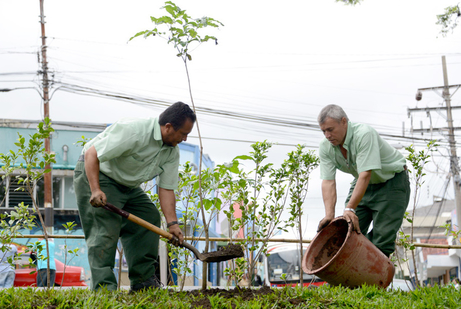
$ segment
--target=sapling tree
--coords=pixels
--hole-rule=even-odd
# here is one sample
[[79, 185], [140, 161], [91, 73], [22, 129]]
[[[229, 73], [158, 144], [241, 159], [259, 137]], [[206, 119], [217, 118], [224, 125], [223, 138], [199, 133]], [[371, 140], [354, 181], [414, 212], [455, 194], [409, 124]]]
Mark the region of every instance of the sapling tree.
[[[236, 223], [235, 206], [240, 204], [236, 203], [240, 186], [238, 179], [245, 179], [246, 177], [240, 177], [245, 172], [239, 169], [239, 161], [234, 158], [231, 162], [219, 165], [217, 167], [221, 174], [222, 189], [219, 192], [219, 196], [222, 201], [222, 213], [226, 216], [227, 222], [227, 236], [230, 240], [230, 243], [233, 243], [233, 239], [236, 232], [233, 227]], [[226, 263], [228, 267], [225, 267], [224, 272], [228, 279], [227, 286], [231, 285], [232, 281], [239, 282], [243, 279], [246, 267], [246, 260], [242, 257], [237, 259], [232, 259]], [[238, 177], [234, 177], [237, 175], [241, 175]]]
[[[210, 17], [193, 18], [171, 1], [167, 1], [162, 8], [169, 14], [158, 18], [151, 16], [151, 21], [155, 23], [156, 27], [150, 30], [146, 30], [139, 32], [129, 39], [131, 40], [141, 36], [145, 38], [152, 36], [157, 36], [166, 40], [168, 44], [172, 44], [177, 53], [176, 55], [183, 61], [187, 78], [189, 93], [193, 109], [197, 115], [192, 92], [191, 81], [188, 66], [188, 61], [192, 61], [191, 48], [195, 44], [199, 44], [207, 42], [212, 39], [217, 45], [217, 38], [213, 36], [200, 34], [203, 28], [210, 27], [218, 28], [224, 24]], [[196, 126], [198, 133], [200, 146], [199, 177], [199, 191], [202, 190], [201, 183], [201, 175], [203, 150], [202, 141], [198, 119], [196, 119]], [[207, 263], [203, 263], [202, 289], [206, 289], [207, 271]], [[200, 200], [201, 212], [203, 222], [205, 222], [205, 211], [202, 200], [203, 194], [200, 192], [199, 196]], [[206, 239], [205, 252], [207, 252], [209, 244], [207, 227], [205, 224], [204, 229]]]
[[[296, 149], [288, 154], [288, 159], [286, 159], [282, 165], [283, 168], [287, 170], [289, 177], [289, 184], [290, 202], [288, 210], [289, 210], [290, 216], [287, 223], [287, 226], [296, 227], [299, 235], [300, 255], [299, 265], [302, 266], [303, 250], [303, 228], [302, 224], [303, 206], [305, 200], [307, 196], [308, 190], [309, 178], [311, 171], [317, 167], [319, 163], [319, 158], [315, 155], [313, 151], [306, 151], [305, 146], [299, 144]], [[303, 287], [303, 272], [302, 267], [299, 267], [300, 282], [300, 286]]]
[[[406, 263], [409, 261], [408, 257], [407, 252], [410, 252], [416, 249], [414, 245], [410, 240], [410, 235], [405, 233], [402, 227], [401, 227], [398, 233], [396, 240], [396, 249], [394, 253], [390, 257], [393, 262], [397, 264], [403, 273], [403, 269], [402, 264]], [[403, 220], [408, 222], [411, 225], [413, 221], [410, 216], [409, 212], [405, 212]], [[399, 247], [403, 248], [402, 252], [400, 252]]]
[[[187, 161], [183, 166], [179, 174], [179, 179], [178, 190], [176, 196], [177, 202], [181, 205], [178, 210], [182, 213], [182, 218], [181, 220], [183, 224], [182, 229], [185, 237], [189, 236], [192, 237], [191, 243], [194, 242], [194, 236], [202, 227], [198, 225], [197, 215], [200, 208], [197, 203], [199, 197], [198, 190], [194, 189], [194, 185], [198, 176], [193, 171], [192, 165]], [[174, 267], [169, 267], [177, 276], [180, 289], [182, 291], [184, 286], [186, 277], [192, 273], [190, 266], [191, 263], [194, 263], [194, 257], [190, 251], [186, 249], [169, 245], [169, 253], [170, 260], [175, 261]]]
[[[250, 173], [239, 168], [240, 163], [239, 159], [252, 159], [248, 156], [240, 156], [233, 159], [231, 163], [228, 166], [232, 172], [225, 181], [226, 187], [221, 194], [221, 196], [224, 200], [223, 204], [228, 205], [228, 209], [224, 208], [223, 212], [227, 217], [228, 235], [232, 242], [234, 235], [240, 235], [244, 229], [242, 218], [244, 214], [244, 203], [249, 200], [246, 197], [250, 188], [249, 175]], [[228, 266], [223, 270], [228, 279], [227, 285], [230, 285], [234, 281], [236, 285], [243, 280], [248, 268], [248, 259], [241, 257], [227, 262]], [[237, 210], [237, 207], [241, 215], [240, 219], [236, 214]]]
[[[7, 245], [12, 243], [15, 237], [21, 235], [21, 230], [26, 229], [30, 230], [37, 225], [34, 222], [35, 217], [30, 214], [28, 206], [22, 202], [18, 205], [14, 205], [13, 210], [9, 213], [5, 212], [0, 214], [0, 251], [4, 252], [10, 248]], [[0, 162], [2, 166], [0, 168], [2, 175], [1, 188], [5, 193], [2, 200], [0, 202], [0, 206], [4, 205], [7, 196], [6, 192], [10, 190], [11, 183], [10, 179], [14, 173], [20, 167], [16, 163], [21, 153], [10, 150], [7, 154], [0, 153]], [[14, 257], [7, 260], [13, 267]], [[0, 261], [1, 263], [6, 261]]]
[[[51, 121], [46, 117], [43, 122], [40, 122], [37, 128], [38, 132], [30, 135], [28, 141], [22, 135], [18, 133], [18, 140], [15, 144], [18, 148], [17, 152], [13, 155], [14, 151], [10, 150], [13, 156], [22, 160], [17, 164], [22, 173], [16, 177], [19, 185], [18, 190], [26, 191], [30, 197], [36, 214], [40, 221], [46, 244], [46, 248], [47, 256], [49, 256], [48, 238], [48, 234], [45, 228], [44, 220], [35, 197], [35, 189], [37, 181], [41, 179], [45, 174], [50, 172], [50, 170], [44, 167], [55, 162], [55, 155], [46, 151], [44, 145], [44, 140], [49, 137], [54, 130], [51, 126]], [[47, 276], [48, 288], [50, 283], [50, 266], [49, 259], [47, 259]]]
[[[179, 175], [180, 178], [178, 190], [176, 196], [179, 207], [178, 209], [182, 214], [183, 232], [186, 237], [190, 237], [191, 244], [196, 241], [195, 237], [203, 237], [204, 230], [209, 230], [210, 225], [221, 210], [222, 200], [220, 195], [223, 190], [227, 191], [230, 169], [224, 165], [219, 165], [213, 169], [206, 169], [201, 171], [201, 182], [202, 190], [199, 190], [199, 176], [190, 163], [186, 161]], [[193, 261], [195, 257], [187, 250], [169, 245], [169, 258], [175, 261], [175, 266], [173, 270], [178, 277], [181, 291], [183, 288], [186, 276], [192, 272], [189, 266]], [[197, 201], [202, 200], [203, 208], [206, 212], [205, 221], [199, 222], [198, 215], [203, 209]], [[204, 194], [201, 198], [199, 194]]]
[[[63, 247], [65, 256], [64, 257], [64, 267], [61, 284], [60, 286], [62, 287], [64, 282], [66, 267], [74, 257], [78, 256], [79, 248], [73, 248], [75, 249], [70, 248], [67, 244], [67, 238], [65, 238]], [[66, 224], [62, 224], [65, 230], [65, 235], [70, 235], [74, 230], [74, 228], [78, 225], [73, 221], [69, 222], [64, 223]], [[68, 256], [70, 256], [70, 257], [68, 261]]]
[[[206, 213], [206, 215], [202, 217], [202, 222], [198, 225], [197, 216], [198, 212], [190, 218], [189, 221], [194, 222], [195, 226], [191, 223], [191, 228], [195, 227], [195, 231], [189, 232], [192, 236], [196, 234], [200, 237], [205, 237], [207, 242], [208, 242], [207, 234], [210, 228], [211, 223], [215, 221], [218, 214], [221, 212], [223, 204], [223, 199], [222, 194], [229, 189], [229, 182], [231, 170], [235, 170], [234, 166], [228, 167], [225, 165], [219, 165], [213, 169], [209, 168], [201, 171], [201, 178], [197, 175], [192, 175], [189, 179], [187, 183], [195, 193], [195, 206], [199, 198], [201, 202], [200, 207], [197, 209], [199, 213]], [[207, 251], [207, 243], [205, 249]]]
[[[245, 240], [242, 244], [245, 248], [248, 263], [244, 266], [250, 280], [247, 284], [251, 285], [254, 272], [258, 258], [267, 252], [267, 244], [269, 239], [279, 231], [286, 231], [282, 215], [289, 198], [289, 193], [288, 193], [290, 170], [283, 167], [275, 168], [272, 163], [264, 163], [267, 157], [268, 151], [272, 145], [266, 141], [252, 144], [253, 151], [249, 155], [239, 156], [234, 160], [249, 160], [254, 164], [254, 168], [249, 172], [241, 171], [237, 176], [237, 188], [236, 203], [238, 203], [241, 213], [241, 218], [235, 218], [234, 231], [242, 230]], [[258, 246], [257, 239], [261, 239]]]
[[414, 240], [413, 228], [413, 221], [417, 204], [419, 199], [420, 191], [419, 190], [424, 183], [424, 177], [426, 174], [424, 171], [425, 166], [429, 161], [430, 156], [431, 158], [431, 153], [437, 149], [438, 145], [435, 140], [432, 140], [427, 143], [426, 147], [418, 152], [413, 145], [404, 148], [408, 153], [406, 158], [411, 167], [408, 171], [412, 176], [411, 178], [414, 184], [413, 205], [411, 217], [407, 213], [404, 218], [411, 224], [411, 228], [409, 237], [401, 233], [402, 238], [400, 240], [399, 244], [403, 246], [406, 250], [411, 250], [412, 259], [414, 267], [416, 285], [419, 286], [419, 282], [417, 273], [416, 264]]

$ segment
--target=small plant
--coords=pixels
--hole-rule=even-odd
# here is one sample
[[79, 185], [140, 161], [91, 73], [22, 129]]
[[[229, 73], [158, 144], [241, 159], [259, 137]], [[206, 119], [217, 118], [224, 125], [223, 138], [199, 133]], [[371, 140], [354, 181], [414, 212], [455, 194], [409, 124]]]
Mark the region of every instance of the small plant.
[[[176, 195], [177, 201], [182, 205], [178, 207], [182, 215], [183, 228], [182, 228], [184, 236], [192, 237], [191, 243], [193, 243], [195, 238], [203, 229], [203, 225], [198, 225], [198, 216], [201, 209], [197, 202], [200, 200], [198, 186], [198, 176], [193, 170], [193, 166], [187, 161], [182, 167], [179, 177], [180, 179], [177, 193]], [[173, 269], [177, 276], [181, 291], [183, 289], [186, 277], [192, 273], [192, 271], [189, 267], [190, 263], [194, 263], [194, 257], [190, 251], [169, 245], [169, 251], [170, 259], [175, 262], [175, 266]]]
[[453, 244], [455, 244], [459, 242], [461, 237], [461, 230], [457, 229], [459, 230], [455, 231], [450, 223], [448, 223], [441, 227], [445, 228], [445, 235], [447, 236], [451, 236], [453, 239]]
[[[284, 169], [274, 169], [272, 163], [265, 163], [268, 151], [273, 144], [265, 141], [256, 143], [251, 145], [253, 149], [249, 155], [238, 156], [233, 160], [246, 160], [250, 161], [254, 164], [254, 168], [248, 174], [242, 170], [237, 176], [236, 203], [239, 205], [241, 216], [235, 219], [231, 229], [237, 232], [241, 232], [246, 240], [240, 244], [244, 246], [248, 261], [246, 273], [253, 274], [259, 256], [265, 253], [267, 248], [267, 241], [279, 227], [279, 223], [282, 223], [281, 216], [286, 200], [284, 193], [285, 187], [284, 183], [287, 177]], [[267, 177], [270, 189], [266, 197], [260, 200], [260, 195], [264, 190], [267, 185]], [[266, 239], [260, 246], [256, 243], [256, 238], [262, 238]], [[248, 284], [251, 285], [251, 277]]]
[[180, 291], [182, 291], [184, 287], [186, 280], [187, 276], [189, 276], [193, 273], [189, 263], [194, 263], [194, 257], [190, 251], [186, 249], [168, 244], [168, 251], [169, 259], [171, 262], [170, 268], [173, 273], [176, 274]]
[[280, 277], [281, 280], [285, 282], [285, 284], [287, 284], [287, 280], [286, 282], [287, 278], [287, 274], [286, 273], [282, 273]]
[[81, 140], [78, 140], [78, 141], [74, 143], [74, 145], [84, 147], [90, 140], [91, 142], [91, 138], [86, 138], [85, 136], [81, 136]]
[[211, 308], [224, 308], [224, 305], [226, 301], [222, 298], [221, 297], [219, 294], [214, 294], [216, 295], [208, 296], [209, 303], [210, 301]]
[[415, 249], [414, 243], [413, 226], [413, 220], [415, 213], [416, 208], [419, 198], [419, 190], [424, 182], [423, 178], [426, 175], [424, 171], [425, 165], [429, 162], [430, 154], [435, 151], [438, 145], [434, 139], [427, 144], [425, 149], [418, 151], [411, 145], [405, 148], [408, 153], [406, 159], [411, 165], [411, 169], [407, 170], [412, 174], [412, 178], [414, 183], [414, 194], [413, 203], [414, 201], [411, 217], [406, 216], [406, 220], [411, 223], [411, 230], [409, 239], [405, 234], [402, 244], [405, 248], [411, 250], [412, 257], [413, 263], [415, 270], [415, 277], [416, 285], [419, 286], [419, 282], [416, 267], [416, 260], [414, 251]]
[[238, 258], [233, 260], [234, 267], [229, 267], [224, 270], [224, 274], [229, 278], [228, 286], [233, 279], [236, 285], [244, 279], [247, 267], [248, 261], [244, 258]]
[[[311, 151], [306, 151], [304, 146], [298, 145], [296, 150], [289, 153], [287, 158], [283, 164], [282, 167], [288, 171], [289, 179], [290, 202], [289, 207], [290, 217], [287, 222], [286, 226], [296, 227], [299, 240], [299, 258], [300, 256], [299, 265], [302, 266], [303, 250], [303, 229], [302, 225], [303, 205], [307, 196], [308, 190], [309, 179], [311, 171], [317, 167], [319, 163], [319, 158]], [[302, 288], [303, 284], [303, 272], [302, 267], [299, 267], [300, 285]]]
[[[68, 247], [67, 242], [67, 238], [65, 238], [64, 243], [64, 248], [63, 248], [65, 253], [64, 266], [63, 274], [61, 284], [60, 286], [62, 287], [64, 280], [67, 263], [71, 263], [70, 262], [74, 257], [78, 256], [79, 248], [71, 249]], [[62, 225], [65, 229], [65, 233], [66, 235], [70, 235], [74, 230], [74, 229], [77, 225], [73, 220], [72, 222], [68, 222]], [[70, 255], [70, 257], [69, 261], [67, 261], [68, 255]]]
[[[23, 171], [20, 175], [14, 176], [17, 182], [19, 186], [16, 190], [21, 191], [25, 191], [31, 198], [33, 208], [39, 219], [47, 244], [48, 242], [48, 236], [42, 216], [39, 210], [38, 204], [35, 198], [35, 188], [37, 181], [51, 170], [47, 168], [51, 163], [55, 163], [55, 155], [47, 152], [44, 146], [44, 140], [49, 137], [54, 130], [51, 126], [51, 120], [45, 117], [44, 121], [39, 123], [37, 128], [37, 132], [30, 135], [27, 142], [25, 137], [18, 133], [18, 139], [15, 144], [18, 148], [16, 151], [10, 150], [9, 154], [1, 154], [0, 159], [3, 164], [2, 170], [4, 174], [2, 177], [2, 182], [6, 179], [10, 180], [13, 176], [13, 172], [20, 169]], [[30, 222], [34, 219], [33, 215], [29, 213], [23, 202], [19, 207], [14, 210], [19, 211], [21, 215], [17, 212], [12, 215], [20, 217], [19, 225], [13, 227], [13, 223], [6, 227], [6, 233], [13, 233], [18, 232], [21, 225], [25, 223], [26, 227], [31, 227]], [[49, 260], [47, 275], [49, 280]]]
[[[22, 135], [18, 133], [18, 142], [14, 144], [18, 147], [19, 157], [24, 160], [18, 166], [25, 171], [25, 175], [15, 176], [19, 184], [24, 184], [16, 190], [22, 190], [27, 192], [31, 198], [34, 209], [40, 221], [46, 244], [47, 257], [49, 256], [48, 235], [41, 212], [39, 211], [39, 207], [35, 197], [35, 187], [38, 180], [51, 171], [52, 170], [45, 168], [52, 163], [56, 163], [55, 159], [55, 155], [46, 151], [44, 145], [44, 140], [49, 137], [54, 130], [51, 126], [51, 122], [49, 118], [45, 118], [44, 122], [40, 122], [38, 126], [38, 132], [29, 136], [29, 140], [27, 144], [25, 139]], [[47, 262], [47, 275], [48, 289], [50, 286], [50, 268], [49, 259], [46, 258]]]
[[[37, 264], [37, 262], [38, 260], [43, 261], [48, 260], [48, 257], [43, 254], [44, 247], [42, 242], [41, 241], [37, 241], [35, 242], [31, 242], [27, 244], [29, 251], [35, 254], [35, 260], [34, 260], [31, 258], [29, 258], [29, 263], [32, 264]], [[31, 274], [35, 273], [37, 271], [32, 271]]]
[[[0, 214], [0, 251], [4, 252], [11, 249], [7, 246], [13, 243], [13, 239], [14, 239], [21, 234], [20, 230], [25, 229], [30, 230], [37, 225], [34, 222], [35, 217], [30, 214], [28, 206], [22, 202], [12, 210], [9, 214], [7, 213]], [[1, 262], [7, 262], [13, 267], [15, 268], [14, 261], [18, 259], [23, 252], [18, 252], [17, 256], [9, 257], [7, 261], [0, 261]]]

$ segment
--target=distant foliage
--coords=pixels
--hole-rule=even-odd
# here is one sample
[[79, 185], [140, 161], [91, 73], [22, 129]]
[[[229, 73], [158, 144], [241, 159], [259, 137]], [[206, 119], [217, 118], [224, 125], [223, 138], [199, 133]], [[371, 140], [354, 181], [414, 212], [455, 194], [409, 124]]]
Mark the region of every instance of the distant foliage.
[[[444, 37], [451, 31], [452, 32], [458, 25], [458, 19], [461, 15], [461, 12], [459, 8], [459, 3], [458, 5], [446, 7], [444, 14], [436, 15], [437, 19], [436, 24], [441, 26], [440, 34]], [[355, 5], [360, 3], [364, 0], [336, 0], [336, 2], [341, 2], [347, 5]]]
[[458, 19], [461, 15], [460, 8], [459, 10], [459, 5], [455, 5], [457, 6], [450, 6], [446, 8], [445, 9], [445, 13], [443, 14], [437, 15], [437, 20], [436, 24], [441, 26], [442, 28], [440, 32], [444, 38], [448, 33], [449, 31], [453, 32], [454, 28], [458, 27]]
[[336, 0], [337, 2], [341, 2], [347, 5], [355, 5], [361, 2], [363, 0]]

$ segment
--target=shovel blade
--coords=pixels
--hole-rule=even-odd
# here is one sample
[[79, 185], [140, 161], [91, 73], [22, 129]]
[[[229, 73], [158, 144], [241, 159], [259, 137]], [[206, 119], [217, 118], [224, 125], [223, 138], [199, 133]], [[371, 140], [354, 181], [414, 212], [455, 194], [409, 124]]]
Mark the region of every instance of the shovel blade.
[[210, 263], [211, 262], [221, 262], [240, 257], [244, 257], [244, 253], [242, 247], [239, 245], [235, 244], [231, 244], [229, 245], [221, 248], [217, 251], [205, 253], [201, 253], [200, 260], [206, 262]]

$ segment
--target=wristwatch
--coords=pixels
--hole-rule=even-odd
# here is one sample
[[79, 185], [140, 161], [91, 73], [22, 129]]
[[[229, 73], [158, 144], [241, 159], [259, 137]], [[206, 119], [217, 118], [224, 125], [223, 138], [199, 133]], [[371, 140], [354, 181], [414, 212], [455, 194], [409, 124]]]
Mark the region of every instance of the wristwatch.
[[167, 228], [168, 228], [176, 224], [179, 224], [178, 221], [172, 221], [167, 224]]

